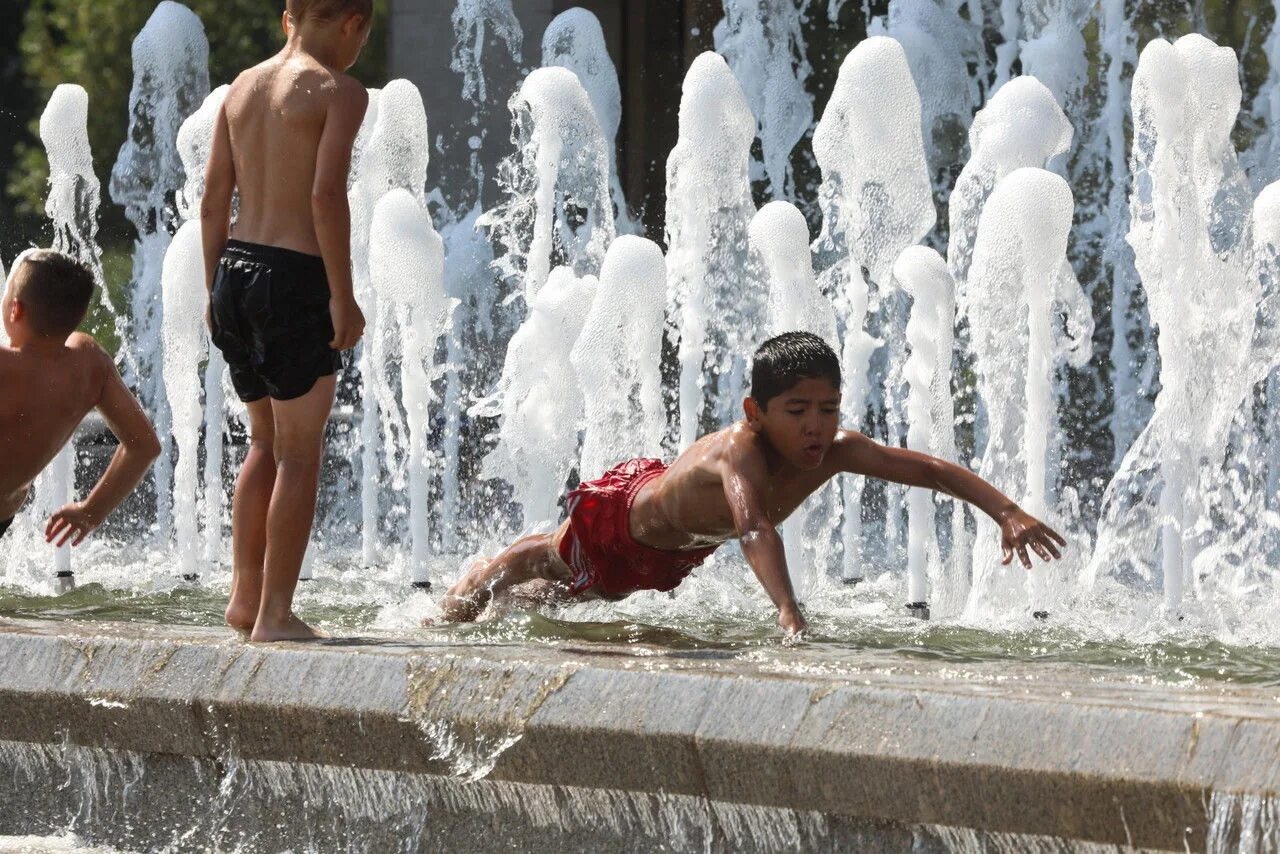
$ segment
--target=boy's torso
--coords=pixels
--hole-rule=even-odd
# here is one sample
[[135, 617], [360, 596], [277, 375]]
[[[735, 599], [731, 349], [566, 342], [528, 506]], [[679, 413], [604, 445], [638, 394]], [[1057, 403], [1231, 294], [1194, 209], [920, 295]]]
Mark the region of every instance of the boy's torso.
[[[736, 526], [724, 491], [724, 462], [730, 441], [762, 441], [743, 434], [749, 430], [740, 423], [700, 440], [678, 458], [665, 473], [646, 484], [637, 494], [630, 517], [630, 532], [636, 542], [654, 548], [673, 551], [691, 549], [720, 544], [737, 536]], [[780, 524], [814, 492], [836, 473], [833, 454], [829, 453], [823, 464], [814, 470], [802, 470], [779, 463], [769, 466], [769, 482], [758, 485], [765, 497], [770, 520], [775, 526]]]
[[9, 517], [18, 510], [27, 488], [70, 438], [82, 419], [98, 402], [104, 380], [99, 363], [104, 357], [89, 336], [75, 335], [65, 348], [50, 357], [0, 347], [0, 466], [0, 519]]
[[240, 75], [228, 93], [225, 106], [240, 205], [232, 236], [246, 242], [279, 247], [313, 255], [321, 254], [311, 208], [318, 150], [329, 106], [343, 76], [303, 52], [287, 50]]

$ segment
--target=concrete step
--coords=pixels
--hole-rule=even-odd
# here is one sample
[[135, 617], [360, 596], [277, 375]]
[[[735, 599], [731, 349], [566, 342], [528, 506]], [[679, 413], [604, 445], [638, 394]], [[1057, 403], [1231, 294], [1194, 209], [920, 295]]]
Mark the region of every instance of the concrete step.
[[0, 804], [0, 834], [25, 835], [70, 830], [91, 843], [144, 848], [215, 835], [287, 848], [319, 838], [321, 850], [376, 850], [417, 833], [424, 850], [551, 846], [580, 851], [623, 843], [635, 850], [780, 850], [798, 847], [838, 850], [951, 850], [1009, 845], [1045, 850], [1207, 850], [1277, 831], [1280, 799], [1280, 690], [1218, 684], [1186, 687], [1111, 681], [1090, 669], [915, 662], [883, 653], [851, 653], [836, 660], [823, 650], [679, 651], [611, 645], [469, 646], [384, 636], [268, 646], [246, 644], [225, 631], [106, 623], [0, 621]]

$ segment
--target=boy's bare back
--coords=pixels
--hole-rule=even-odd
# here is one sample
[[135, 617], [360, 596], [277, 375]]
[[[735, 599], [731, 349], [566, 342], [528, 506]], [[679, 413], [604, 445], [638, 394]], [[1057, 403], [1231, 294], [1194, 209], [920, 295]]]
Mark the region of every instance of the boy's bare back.
[[6, 390], [0, 397], [0, 521], [16, 514], [29, 486], [71, 437], [86, 413], [101, 406], [107, 419], [132, 432], [151, 430], [143, 413], [121, 381], [108, 354], [89, 336], [78, 332], [68, 339], [65, 346], [46, 353], [32, 353], [0, 347], [0, 387]]
[[312, 255], [322, 254], [312, 213], [317, 167], [330, 108], [338, 97], [360, 101], [368, 98], [362, 86], [350, 76], [329, 68], [303, 51], [286, 51], [242, 73], [232, 85], [224, 104], [240, 206], [233, 236], [244, 241], [289, 249]]

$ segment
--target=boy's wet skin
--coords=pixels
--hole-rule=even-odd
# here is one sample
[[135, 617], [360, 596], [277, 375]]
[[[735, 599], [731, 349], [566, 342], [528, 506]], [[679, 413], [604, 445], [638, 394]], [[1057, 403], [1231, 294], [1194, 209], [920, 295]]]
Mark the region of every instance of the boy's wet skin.
[[162, 448], [143, 410], [121, 379], [110, 356], [88, 334], [66, 331], [80, 321], [75, 317], [57, 331], [43, 332], [36, 290], [50, 277], [72, 275], [85, 279], [84, 298], [78, 315], [81, 319], [93, 287], [89, 273], [58, 254], [41, 250], [18, 258], [0, 306], [0, 312], [11, 346], [0, 348], [0, 463], [0, 523], [9, 520], [21, 509], [32, 483], [70, 439], [86, 414], [96, 407], [121, 444], [103, 476], [84, 502], [74, 501], [56, 512], [46, 527], [46, 537], [57, 544], [82, 542], [131, 492]]
[[[369, 103], [365, 87], [345, 73], [359, 57], [372, 27], [370, 0], [289, 0], [281, 22], [288, 41], [279, 54], [237, 76], [219, 112], [207, 173], [201, 216], [212, 337], [227, 359], [233, 382], [250, 415], [250, 448], [237, 478], [232, 510], [233, 584], [225, 620], [257, 641], [312, 638], [318, 635], [292, 613], [293, 595], [313, 523], [325, 424], [333, 404], [339, 360], [333, 353], [355, 347], [366, 323], [352, 292], [347, 184], [353, 144]], [[231, 223], [232, 199], [238, 191], [239, 207], [234, 229]]]
[[999, 523], [1006, 565], [1016, 556], [1030, 570], [1032, 553], [1046, 561], [1058, 558], [1065, 540], [974, 473], [954, 464], [913, 451], [883, 446], [856, 432], [839, 429], [839, 367], [835, 355], [819, 338], [790, 332], [761, 346], [751, 396], [744, 400], [744, 420], [701, 439], [660, 474], [643, 460], [626, 464], [570, 494], [569, 517], [554, 534], [523, 538], [493, 560], [474, 566], [447, 594], [441, 605], [445, 620], [474, 620], [492, 596], [537, 579], [553, 583], [543, 587], [549, 597], [615, 598], [637, 589], [671, 589], [714, 548], [733, 538], [739, 539], [745, 559], [778, 611], [778, 624], [791, 636], [807, 628], [792, 588], [778, 526], [829, 479], [845, 472], [938, 491], [971, 503]]

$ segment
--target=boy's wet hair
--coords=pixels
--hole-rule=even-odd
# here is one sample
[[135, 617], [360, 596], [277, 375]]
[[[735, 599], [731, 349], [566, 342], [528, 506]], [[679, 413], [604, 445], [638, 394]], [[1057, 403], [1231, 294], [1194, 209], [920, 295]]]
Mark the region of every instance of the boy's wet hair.
[[52, 250], [34, 250], [23, 254], [19, 259], [12, 274], [11, 285], [14, 289], [13, 297], [20, 302], [25, 310], [32, 329], [42, 337], [67, 338], [84, 319], [95, 288], [94, 278], [87, 268], [67, 256]]
[[752, 374], [751, 396], [764, 409], [771, 399], [785, 392], [804, 379], [827, 379], [838, 391], [841, 387], [842, 375], [838, 357], [828, 344], [818, 336], [807, 332], [788, 332], [770, 339], [762, 344], [755, 353]]
[[367, 23], [373, 15], [373, 0], [287, 0], [287, 11], [297, 25], [309, 19], [324, 21], [334, 20], [345, 15], [361, 15]]

